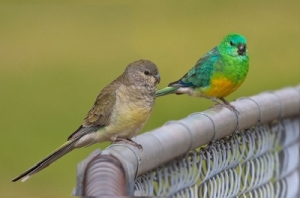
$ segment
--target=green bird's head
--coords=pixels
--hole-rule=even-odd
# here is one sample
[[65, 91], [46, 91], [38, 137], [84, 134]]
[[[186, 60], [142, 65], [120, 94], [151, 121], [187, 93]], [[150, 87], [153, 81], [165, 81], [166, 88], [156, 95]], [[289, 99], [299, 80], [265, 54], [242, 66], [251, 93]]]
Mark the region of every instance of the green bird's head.
[[231, 56], [238, 57], [243, 57], [248, 56], [248, 52], [246, 44], [246, 39], [242, 35], [234, 33], [231, 33], [224, 38], [218, 48], [222, 55], [223, 54], [227, 54]]

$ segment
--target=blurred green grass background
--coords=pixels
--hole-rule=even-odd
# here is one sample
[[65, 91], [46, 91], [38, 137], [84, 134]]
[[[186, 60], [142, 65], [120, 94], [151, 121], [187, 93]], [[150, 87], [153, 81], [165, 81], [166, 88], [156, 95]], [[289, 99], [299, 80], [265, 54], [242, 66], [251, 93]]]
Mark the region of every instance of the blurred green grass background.
[[[234, 93], [227, 98], [230, 101], [243, 96], [250, 96], [261, 92], [298, 84], [300, 75], [299, 57], [300, 47], [300, 1], [295, 0], [259, 1], [170, 1], [100, 1], [79, 1], [75, 0], [62, 3], [53, 0], [43, 4], [33, 1], [1, 1], [0, 6], [0, 72], [1, 108], [0, 193], [6, 197], [66, 197], [70, 195], [75, 183], [76, 165], [98, 147], [104, 149], [108, 144], [97, 144], [85, 149], [75, 150], [26, 182], [10, 183], [11, 179], [34, 164], [64, 142], [68, 136], [77, 128], [92, 105], [99, 91], [119, 75], [129, 63], [142, 58], [151, 60], [158, 65], [162, 78], [160, 88], [179, 78], [190, 69], [201, 56], [218, 44], [225, 35], [232, 32], [242, 33], [247, 39], [250, 58], [250, 71], [243, 85]], [[147, 131], [158, 127], [169, 120], [182, 118], [196, 111], [203, 111], [214, 104], [207, 100], [174, 95], [157, 99], [153, 113], [143, 131]]]

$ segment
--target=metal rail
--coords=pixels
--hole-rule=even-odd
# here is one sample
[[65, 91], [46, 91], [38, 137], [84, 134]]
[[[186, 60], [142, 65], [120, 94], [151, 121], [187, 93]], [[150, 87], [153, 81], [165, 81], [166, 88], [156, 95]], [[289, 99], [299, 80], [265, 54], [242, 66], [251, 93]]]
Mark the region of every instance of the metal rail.
[[[233, 133], [237, 129], [241, 130], [246, 129], [261, 123], [266, 123], [277, 119], [299, 115], [300, 105], [300, 84], [296, 87], [291, 87], [272, 92], [265, 92], [251, 97], [241, 98], [231, 104], [235, 106], [239, 113], [239, 115], [225, 108], [218, 107], [202, 112], [196, 112], [183, 119], [176, 121], [169, 121], [164, 126], [138, 136], [133, 140], [144, 146], [142, 151], [130, 145], [118, 144], [114, 144], [110, 146], [103, 152], [99, 151], [94, 152], [85, 160], [79, 164], [78, 168], [77, 185], [73, 192], [73, 195], [97, 196], [106, 195], [133, 195], [134, 181], [135, 177], [153, 169], [158, 166], [167, 162], [191, 150], [209, 143], [214, 140], [220, 139]], [[111, 158], [114, 158], [114, 166], [110, 162]]]

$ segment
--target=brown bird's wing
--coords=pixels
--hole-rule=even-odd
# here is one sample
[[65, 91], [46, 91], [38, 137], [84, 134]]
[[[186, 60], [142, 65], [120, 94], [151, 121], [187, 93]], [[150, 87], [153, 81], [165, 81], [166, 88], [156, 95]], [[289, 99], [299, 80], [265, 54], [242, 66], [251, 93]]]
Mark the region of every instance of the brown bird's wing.
[[94, 105], [85, 118], [82, 124], [74, 133], [69, 136], [68, 141], [49, 155], [45, 158], [29, 169], [12, 180], [13, 182], [17, 181], [23, 177], [22, 181], [26, 181], [31, 176], [36, 173], [42, 170], [58, 159], [60, 158], [74, 149], [74, 147], [81, 137], [91, 132], [93, 132], [102, 127], [108, 125], [111, 113], [116, 100], [116, 96], [115, 93], [118, 88], [121, 84], [121, 81], [119, 81], [120, 77], [114, 81], [110, 84], [104, 88], [98, 96], [94, 104]]
[[122, 75], [115, 80], [104, 88], [100, 93], [97, 98], [93, 106], [90, 111], [89, 111], [82, 124], [77, 130], [68, 137], [68, 140], [73, 139], [80, 136], [81, 137], [86, 134], [92, 132], [93, 132], [100, 128], [109, 124], [110, 117], [114, 106], [116, 101], [116, 91], [119, 87], [121, 85]]

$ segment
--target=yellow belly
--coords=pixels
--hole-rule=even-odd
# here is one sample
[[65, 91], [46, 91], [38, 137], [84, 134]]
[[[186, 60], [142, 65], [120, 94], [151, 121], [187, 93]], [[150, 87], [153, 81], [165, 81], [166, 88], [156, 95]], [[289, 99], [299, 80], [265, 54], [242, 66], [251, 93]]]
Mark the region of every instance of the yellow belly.
[[216, 79], [212, 79], [211, 82], [210, 86], [206, 89], [203, 90], [203, 92], [206, 96], [210, 97], [214, 97], [219, 98], [225, 97], [235, 91], [242, 83], [243, 82], [237, 83], [239, 84], [234, 83], [228, 79], [226, 78], [220, 78]]
[[136, 135], [142, 128], [148, 119], [150, 115], [154, 101], [154, 97], [152, 102], [147, 102], [146, 99], [140, 99], [143, 97], [132, 97], [141, 94], [138, 89], [130, 89], [130, 87], [121, 86], [117, 92], [117, 96], [115, 105], [111, 114], [110, 123], [106, 128], [106, 135], [112, 137], [112, 136], [126, 138], [131, 138]]

